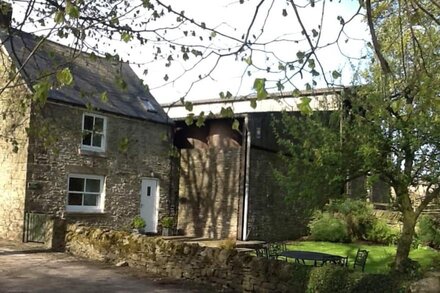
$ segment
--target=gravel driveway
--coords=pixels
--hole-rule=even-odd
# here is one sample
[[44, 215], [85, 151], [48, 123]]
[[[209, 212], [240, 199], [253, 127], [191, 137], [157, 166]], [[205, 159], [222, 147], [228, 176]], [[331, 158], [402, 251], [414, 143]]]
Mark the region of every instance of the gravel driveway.
[[129, 267], [116, 267], [112, 265], [81, 259], [65, 253], [43, 251], [42, 247], [30, 244], [18, 244], [0, 240], [0, 292], [127, 292], [171, 292], [175, 293], [192, 292], [216, 292], [210, 289], [179, 280], [175, 280], [154, 276]]

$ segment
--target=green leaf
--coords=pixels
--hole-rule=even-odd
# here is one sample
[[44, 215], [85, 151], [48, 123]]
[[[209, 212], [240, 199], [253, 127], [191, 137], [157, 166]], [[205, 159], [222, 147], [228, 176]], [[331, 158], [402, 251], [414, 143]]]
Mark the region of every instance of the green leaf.
[[190, 112], [193, 111], [193, 103], [189, 101], [186, 101], [184, 104], [185, 109]]
[[196, 125], [198, 127], [200, 127], [204, 125], [205, 120], [205, 116], [203, 111], [202, 111], [197, 118]]
[[100, 100], [105, 103], [108, 102], [108, 95], [106, 91], [102, 92], [100, 96]]
[[301, 51], [298, 51], [296, 54], [297, 58], [300, 59], [304, 59], [305, 55], [305, 53]]
[[254, 110], [257, 106], [257, 99], [250, 99], [250, 105]]
[[64, 22], [65, 21], [64, 12], [60, 10], [59, 10], [55, 13], [54, 18], [54, 20], [56, 24], [59, 24]]
[[304, 97], [300, 97], [301, 101], [298, 105], [298, 108], [302, 114], [306, 115], [310, 115], [314, 112], [313, 111], [310, 105], [311, 99], [312, 98]]
[[220, 113], [221, 116], [225, 118], [232, 118], [234, 117], [234, 113], [231, 107], [227, 107], [227, 108], [222, 107]]
[[195, 114], [191, 113], [190, 114], [189, 113], [185, 119], [185, 121], [186, 125], [190, 126], [191, 125], [194, 123], [194, 115]]
[[332, 77], [335, 79], [337, 79], [341, 77], [341, 74], [337, 71], [336, 70], [332, 72]]
[[314, 29], [312, 29], [312, 33], [313, 37], [317, 37], [318, 35], [318, 31]]
[[244, 61], [247, 63], [245, 64], [252, 65], [252, 60], [251, 56], [249, 57], [244, 59]]
[[132, 40], [133, 37], [132, 34], [131, 34], [127, 32], [122, 32], [121, 35], [121, 40], [127, 43]]
[[282, 14], [285, 18], [288, 14], [287, 15], [287, 10], [285, 9], [283, 9]]
[[311, 71], [312, 76], [314, 76], [315, 77], [320, 75], [320, 73], [314, 69], [312, 70]]
[[238, 131], [240, 127], [240, 122], [236, 119], [235, 118], [232, 125], [232, 129], [235, 130], [237, 130]]
[[315, 60], [311, 58], [309, 59], [308, 60], [308, 66], [310, 69], [314, 69], [316, 65], [315, 64]]
[[283, 91], [285, 87], [284, 86], [281, 81], [280, 79], [276, 84], [278, 91]]
[[146, 8], [150, 6], [150, 1], [148, 0], [142, 0], [142, 4], [144, 8]]
[[56, 75], [57, 81], [62, 85], [71, 85], [73, 82], [73, 76], [69, 68], [64, 68], [64, 69], [57, 72]]
[[265, 85], [266, 79], [262, 78], [256, 78], [254, 82], [253, 89], [256, 90], [257, 94], [257, 100], [261, 100], [267, 98], [268, 94], [266, 90]]
[[51, 87], [49, 82], [47, 80], [43, 80], [33, 85], [34, 94], [33, 99], [37, 102], [43, 104], [46, 102], [50, 88]]
[[72, 18], [79, 18], [80, 13], [79, 12], [79, 8], [75, 5], [71, 3], [73, 2], [67, 1], [66, 0], [66, 5], [65, 10], [68, 16]]
[[226, 95], [224, 92], [220, 92], [219, 95], [221, 99], [230, 99], [232, 98], [232, 94], [228, 91], [227, 90]]

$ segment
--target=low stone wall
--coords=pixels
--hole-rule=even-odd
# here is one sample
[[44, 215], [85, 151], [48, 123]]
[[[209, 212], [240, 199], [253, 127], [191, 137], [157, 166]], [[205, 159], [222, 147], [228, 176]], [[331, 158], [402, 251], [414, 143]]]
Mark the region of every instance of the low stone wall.
[[226, 291], [239, 292], [305, 292], [306, 280], [312, 268], [274, 260], [270, 260], [241, 253], [234, 249], [229, 250], [220, 248], [204, 247], [198, 245], [172, 240], [166, 240], [160, 237], [151, 237], [120, 231], [115, 231], [68, 224], [66, 238], [66, 251], [79, 256], [112, 263], [127, 262], [129, 266], [140, 267], [149, 272], [171, 277], [190, 280], [203, 283], [208, 283]]

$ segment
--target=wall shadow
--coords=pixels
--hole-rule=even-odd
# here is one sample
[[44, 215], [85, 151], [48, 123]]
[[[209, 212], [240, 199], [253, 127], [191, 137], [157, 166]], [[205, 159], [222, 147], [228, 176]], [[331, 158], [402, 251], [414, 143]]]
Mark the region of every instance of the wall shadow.
[[241, 170], [241, 158], [242, 154], [240, 134], [232, 129], [232, 120], [220, 120], [206, 121], [204, 126], [199, 128], [189, 126], [176, 135], [177, 140], [176, 145], [181, 148], [180, 157], [179, 210], [178, 229], [182, 230], [185, 235], [218, 239], [223, 238], [237, 238], [238, 205], [241, 194], [240, 190]]

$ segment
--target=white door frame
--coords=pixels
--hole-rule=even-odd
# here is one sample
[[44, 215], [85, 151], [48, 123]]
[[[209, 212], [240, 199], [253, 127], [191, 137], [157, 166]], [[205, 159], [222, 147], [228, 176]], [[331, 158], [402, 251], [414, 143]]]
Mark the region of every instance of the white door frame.
[[[146, 223], [145, 232], [156, 233], [157, 233], [158, 221], [159, 206], [160, 202], [159, 197], [160, 199], [160, 193], [159, 180], [158, 178], [146, 177], [142, 177], [141, 180], [140, 202], [140, 206], [139, 208], [141, 217], [146, 221]], [[155, 200], [154, 204], [156, 209], [152, 212], [155, 214], [146, 217], [142, 210], [143, 208], [143, 204], [145, 204], [142, 199], [144, 190], [144, 182], [148, 182], [149, 181], [154, 181], [156, 184], [155, 196]]]

